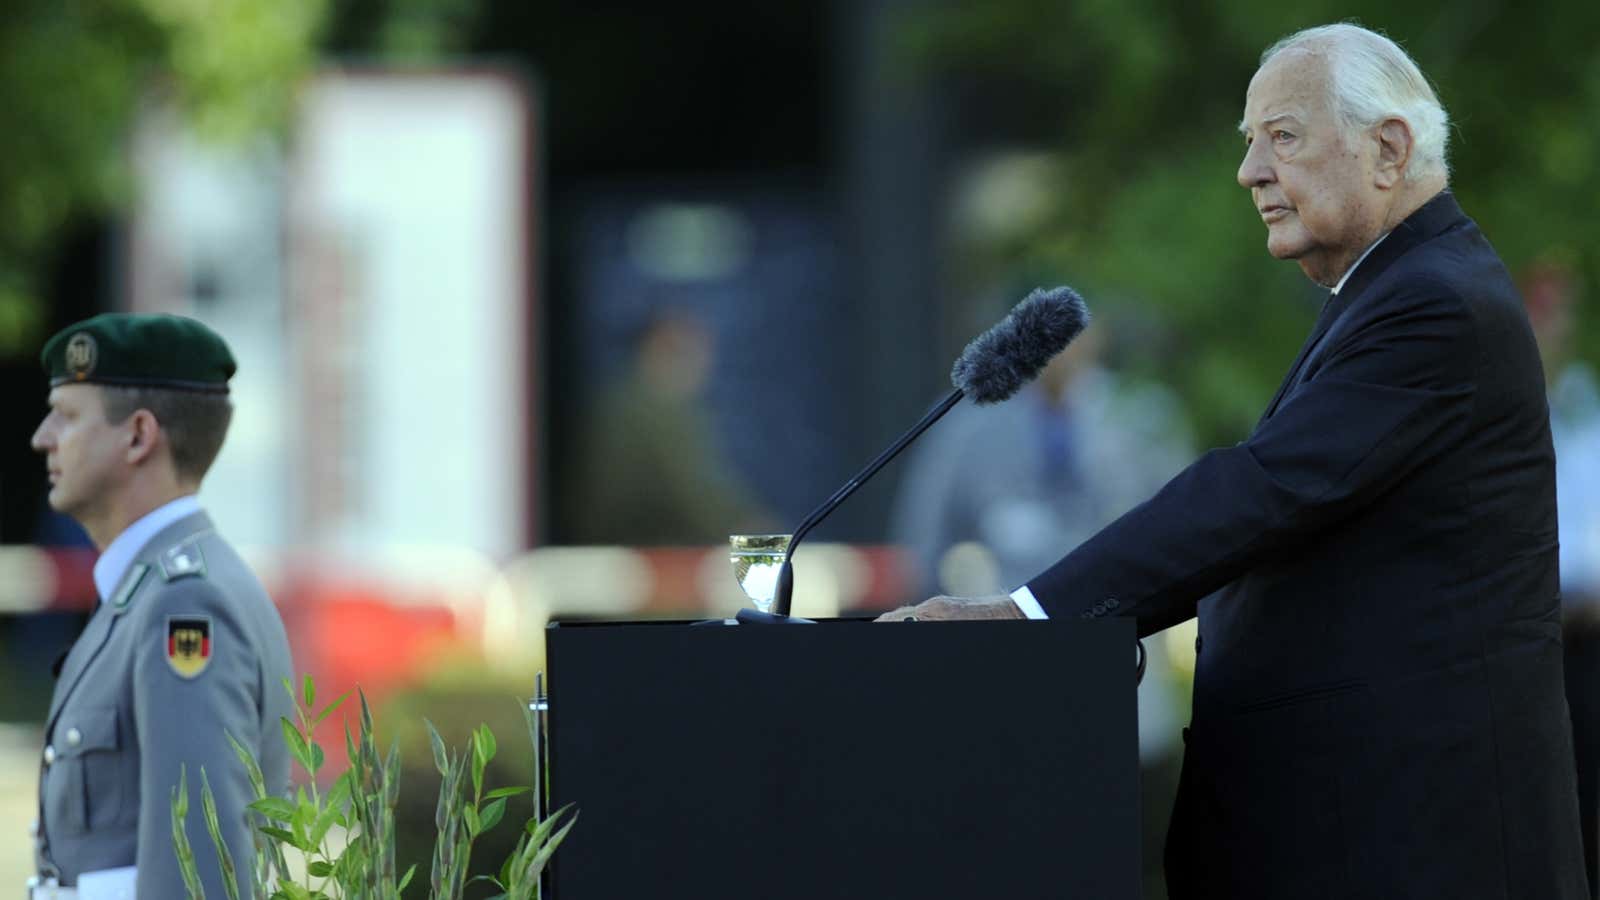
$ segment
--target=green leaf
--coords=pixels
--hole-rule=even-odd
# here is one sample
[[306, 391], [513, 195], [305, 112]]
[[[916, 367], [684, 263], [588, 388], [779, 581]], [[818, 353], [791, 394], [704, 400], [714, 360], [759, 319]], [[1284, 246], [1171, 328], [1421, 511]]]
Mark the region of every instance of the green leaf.
[[382, 794], [385, 805], [392, 809], [397, 803], [400, 785], [400, 752], [397, 737], [391, 744], [384, 766], [382, 782]]
[[441, 777], [448, 774], [450, 764], [449, 755], [444, 742], [434, 725], [428, 719], [424, 718], [424, 722], [430, 737], [435, 766]]
[[[530, 881], [537, 877], [555, 851], [563, 841], [577, 821], [578, 816], [575, 811], [569, 821], [557, 832], [544, 843], [530, 865], [526, 873]], [[552, 816], [550, 820], [554, 820], [557, 816]]]
[[368, 856], [363, 850], [362, 845], [364, 838], [358, 838], [348, 845], [336, 864], [335, 869], [344, 877], [352, 877], [363, 880], [369, 868]]
[[319, 878], [325, 878], [332, 874], [334, 867], [331, 863], [319, 860], [309, 863], [307, 867], [307, 871], [311, 876]]
[[369, 739], [374, 732], [373, 719], [369, 704], [363, 692], [358, 690], [358, 697], [360, 701], [361, 713], [360, 717], [363, 740]]
[[286, 799], [275, 797], [264, 797], [249, 804], [248, 808], [259, 812], [273, 820], [286, 823], [292, 822], [295, 814], [295, 805]]
[[189, 900], [204, 900], [205, 895], [199, 877], [192, 848], [187, 838], [185, 824], [188, 808], [188, 800], [185, 765], [180, 764], [180, 782], [171, 790], [170, 815], [174, 849]]
[[268, 796], [262, 772], [253, 753], [235, 738], [231, 732], [226, 734], [227, 739], [235, 754], [246, 770], [255, 796], [260, 799]]
[[347, 758], [352, 766], [358, 762], [358, 750], [347, 721], [344, 728], [344, 734], [347, 752]]
[[531, 787], [527, 786], [510, 786], [492, 790], [485, 795], [484, 799], [489, 800], [520, 795], [532, 791]]
[[299, 792], [298, 799], [292, 824], [297, 828], [304, 827], [309, 828], [318, 816], [319, 810], [306, 795], [302, 787]]
[[325, 760], [325, 753], [319, 744], [315, 743], [309, 744], [310, 754], [310, 765], [308, 768], [309, 773], [314, 776], [321, 768]]
[[313, 726], [319, 724], [340, 707], [345, 700], [349, 695], [351, 691], [347, 690], [324, 708], [316, 715], [312, 722]]
[[311, 771], [310, 763], [311, 759], [309, 749], [305, 738], [294, 723], [285, 717], [281, 717], [280, 722], [285, 744], [291, 754], [307, 772]]
[[224, 889], [230, 900], [239, 900], [236, 866], [222, 833], [214, 796], [209, 784], [206, 770], [203, 765], [200, 770], [202, 781], [202, 807], [205, 821], [216, 852], [221, 873], [223, 877]]
[[297, 807], [294, 819], [290, 824], [290, 828], [294, 835], [294, 846], [306, 852], [313, 852], [317, 846], [311, 842], [309, 835], [310, 827], [315, 817], [315, 810], [309, 808], [309, 803]]
[[483, 831], [488, 831], [501, 821], [504, 815], [506, 803], [506, 799], [497, 799], [487, 805], [482, 812], [480, 819]]
[[[504, 885], [500, 883], [498, 879], [489, 875], [477, 875], [468, 880], [467, 885], [472, 885], [481, 882], [487, 882], [504, 889]], [[494, 900], [493, 896], [485, 900]], [[503, 893], [495, 896], [503, 897]]]
[[350, 784], [347, 770], [334, 784], [324, 802], [323, 807], [312, 823], [308, 839], [314, 845], [320, 847], [327, 833], [338, 818], [349, 798]]
[[350, 800], [354, 792], [353, 774], [347, 769], [334, 782], [324, 800], [324, 804], [343, 808], [349, 805]]
[[313, 678], [310, 673], [305, 673], [303, 683], [303, 691], [304, 705], [308, 710], [315, 707], [315, 687]]
[[542, 843], [553, 829], [558, 820], [573, 807], [573, 803], [568, 803], [549, 816], [542, 822], [528, 821], [525, 827], [535, 843]]
[[188, 799], [186, 781], [186, 764], [180, 763], [180, 781], [174, 792], [173, 806], [175, 815], [182, 819], [186, 819], [188, 808]]
[[486, 763], [493, 760], [497, 752], [497, 741], [491, 729], [485, 724], [480, 724], [474, 736], [476, 747], [481, 751]]
[[462, 806], [463, 817], [468, 827], [468, 836], [475, 837], [483, 830], [477, 809], [469, 804]]
[[300, 846], [294, 835], [287, 830], [271, 826], [264, 826], [259, 829], [262, 833], [270, 836], [281, 842], [302, 850], [307, 849]]

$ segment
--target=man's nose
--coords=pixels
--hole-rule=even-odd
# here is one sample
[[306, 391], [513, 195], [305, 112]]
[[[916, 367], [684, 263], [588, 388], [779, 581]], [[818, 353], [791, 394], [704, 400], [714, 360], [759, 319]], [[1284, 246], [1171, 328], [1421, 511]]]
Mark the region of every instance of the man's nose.
[[1270, 183], [1273, 179], [1273, 171], [1265, 154], [1266, 150], [1264, 142], [1256, 141], [1247, 145], [1246, 151], [1237, 173], [1237, 181], [1242, 187], [1252, 188]]
[[32, 436], [31, 441], [31, 448], [37, 452], [47, 452], [51, 447], [50, 439], [45, 422], [41, 422]]

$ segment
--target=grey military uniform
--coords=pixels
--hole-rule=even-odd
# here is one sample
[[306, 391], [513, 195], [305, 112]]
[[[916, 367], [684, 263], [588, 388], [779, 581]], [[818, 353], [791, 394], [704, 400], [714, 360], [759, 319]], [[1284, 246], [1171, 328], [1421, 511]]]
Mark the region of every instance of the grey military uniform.
[[205, 768], [229, 848], [241, 875], [243, 896], [250, 896], [248, 876], [254, 852], [244, 813], [254, 794], [245, 770], [227, 741], [227, 733], [255, 752], [272, 793], [286, 790], [290, 763], [278, 720], [293, 713], [283, 683], [293, 671], [283, 622], [258, 580], [202, 513], [194, 513], [161, 530], [138, 554], [111, 597], [102, 603], [65, 660], [46, 722], [38, 852], [41, 872], [58, 873], [62, 885], [75, 885], [81, 872], [138, 865], [137, 894], [141, 900], [169, 900], [186, 896], [173, 847], [169, 802], [182, 765], [187, 767], [191, 807], [186, 826], [208, 897], [226, 896], [212, 843], [200, 811], [200, 769]]

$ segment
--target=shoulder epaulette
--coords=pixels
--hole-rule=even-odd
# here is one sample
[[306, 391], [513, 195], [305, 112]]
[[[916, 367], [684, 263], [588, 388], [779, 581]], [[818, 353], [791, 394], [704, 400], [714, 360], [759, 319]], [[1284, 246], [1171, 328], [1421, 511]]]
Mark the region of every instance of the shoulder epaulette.
[[174, 546], [160, 555], [160, 563], [164, 579], [168, 582], [188, 576], [204, 576], [206, 572], [205, 562], [197, 540], [193, 539]]

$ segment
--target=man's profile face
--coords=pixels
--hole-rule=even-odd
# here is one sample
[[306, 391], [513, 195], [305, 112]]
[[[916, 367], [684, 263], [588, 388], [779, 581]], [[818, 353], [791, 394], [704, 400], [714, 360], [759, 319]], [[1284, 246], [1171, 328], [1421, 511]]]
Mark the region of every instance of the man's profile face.
[[51, 487], [48, 500], [53, 509], [82, 521], [84, 512], [104, 498], [126, 467], [126, 453], [134, 438], [127, 422], [115, 426], [107, 422], [100, 388], [87, 384], [65, 384], [51, 390], [48, 401], [50, 409], [32, 437], [32, 448], [44, 454]]
[[1238, 172], [1238, 182], [1251, 191], [1253, 201], [1268, 229], [1267, 250], [1278, 259], [1297, 259], [1310, 279], [1331, 287], [1377, 235], [1382, 220], [1374, 221], [1371, 191], [1375, 142], [1344, 138], [1331, 96], [1327, 63], [1316, 55], [1290, 50], [1277, 55], [1252, 78], [1241, 128], [1248, 147]]

